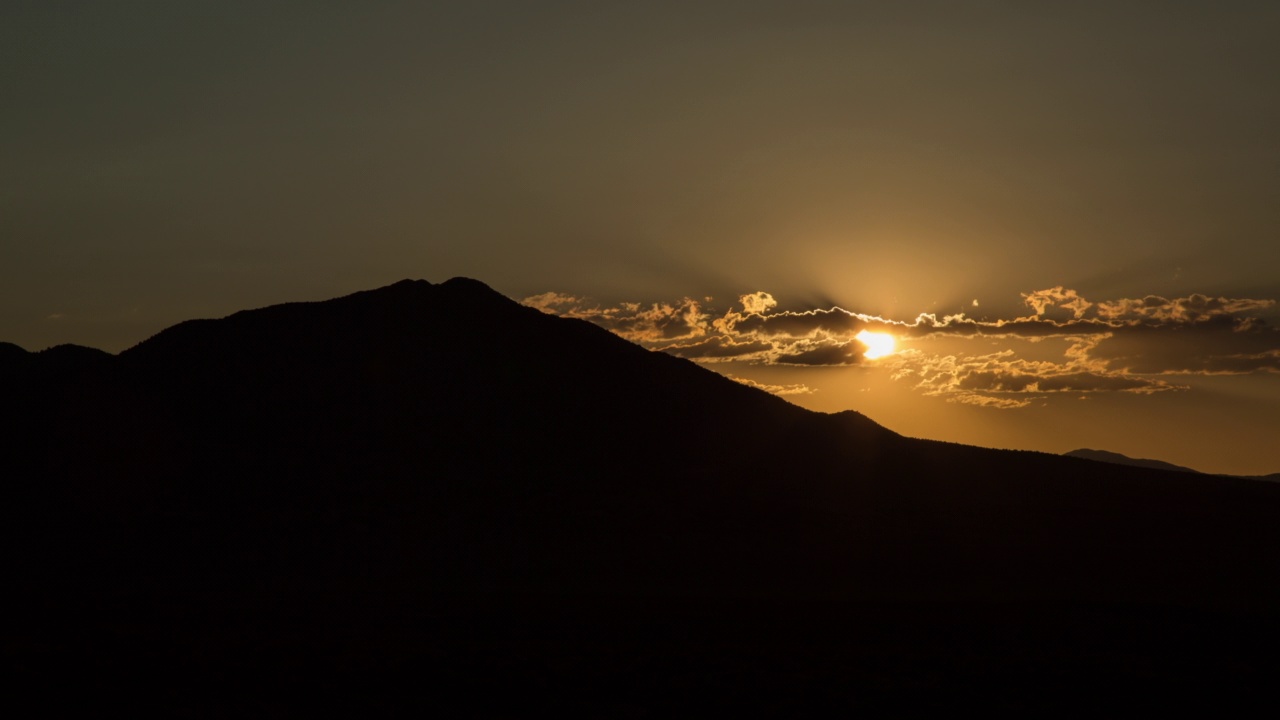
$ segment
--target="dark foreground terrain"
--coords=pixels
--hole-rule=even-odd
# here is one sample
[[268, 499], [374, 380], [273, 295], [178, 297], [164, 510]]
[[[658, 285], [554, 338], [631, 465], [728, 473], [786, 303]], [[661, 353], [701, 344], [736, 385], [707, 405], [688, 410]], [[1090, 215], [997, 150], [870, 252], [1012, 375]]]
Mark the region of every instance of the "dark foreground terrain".
[[524, 309], [473, 280], [436, 284], [411, 281], [326, 302], [284, 305], [175, 326], [117, 356], [67, 345], [35, 354], [0, 344], [6, 584], [11, 605], [3, 638], [4, 674], [52, 714], [67, 708], [118, 707], [169, 714], [292, 714], [339, 709], [517, 716], [553, 709], [572, 714], [631, 717], [713, 714], [804, 715], [827, 709], [946, 710], [966, 706], [997, 710], [1226, 709], [1269, 696], [1280, 667], [1280, 484], [913, 440], [896, 435], [858, 414], [817, 415], [682, 361], [637, 347], [593, 326]]

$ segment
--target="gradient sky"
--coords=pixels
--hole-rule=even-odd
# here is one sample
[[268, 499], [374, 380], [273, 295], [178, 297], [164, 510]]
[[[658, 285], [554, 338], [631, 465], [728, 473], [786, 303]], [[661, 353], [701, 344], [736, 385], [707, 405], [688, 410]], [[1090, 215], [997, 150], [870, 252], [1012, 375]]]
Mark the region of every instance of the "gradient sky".
[[[1229, 473], [1280, 473], [1280, 123], [1280, 6], [1273, 2], [635, 2], [215, 2], [7, 0], [0, 9], [0, 339], [34, 350], [69, 342], [119, 351], [178, 321], [286, 301], [322, 299], [413, 277], [471, 276], [550, 311], [592, 318], [652, 347], [668, 348], [735, 377], [791, 391], [790, 400], [821, 410], [856, 409], [906, 435], [1057, 452], [1089, 446]], [[852, 334], [873, 324], [900, 334], [899, 354], [869, 361]]]

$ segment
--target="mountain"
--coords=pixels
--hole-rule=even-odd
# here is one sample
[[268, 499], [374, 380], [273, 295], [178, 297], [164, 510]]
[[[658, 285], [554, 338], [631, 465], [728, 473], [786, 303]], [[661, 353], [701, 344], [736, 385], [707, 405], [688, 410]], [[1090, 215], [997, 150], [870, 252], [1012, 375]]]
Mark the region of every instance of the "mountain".
[[1153, 459], [1139, 459], [1131, 458], [1122, 454], [1102, 450], [1084, 449], [1079, 449], [1064, 453], [1064, 456], [1123, 465], [1181, 472], [1198, 473], [1193, 469]]
[[1034, 453], [993, 450], [901, 437], [857, 413], [816, 414], [682, 360], [642, 349], [584, 321], [552, 317], [513, 302], [472, 279], [409, 281], [324, 302], [287, 304], [179, 324], [115, 356], [71, 345], [36, 353], [0, 344], [5, 525], [11, 536], [4, 569], [14, 603], [4, 642], [7, 675], [47, 701], [165, 712], [434, 711], [457, 715], [527, 714], [535, 708], [573, 715], [803, 714], [833, 709], [941, 709], [965, 701], [1001, 708], [1092, 707], [1101, 695], [1188, 708], [1198, 687], [1213, 708], [1267, 686], [1277, 667], [1280, 486]]
[[[1199, 474], [1200, 471], [1154, 459], [1136, 459], [1117, 453], [1107, 451], [1087, 449], [1078, 449], [1062, 454], [1067, 457], [1072, 457], [1101, 462], [1147, 468]], [[1247, 476], [1229, 476], [1221, 475], [1218, 477], [1230, 477], [1271, 482], [1280, 482], [1280, 472], [1267, 475]]]

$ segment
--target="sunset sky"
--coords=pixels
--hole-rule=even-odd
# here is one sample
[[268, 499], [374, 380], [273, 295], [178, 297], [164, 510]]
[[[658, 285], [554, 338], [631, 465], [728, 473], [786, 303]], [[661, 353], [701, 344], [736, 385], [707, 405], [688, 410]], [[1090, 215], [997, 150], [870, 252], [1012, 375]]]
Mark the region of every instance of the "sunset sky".
[[[902, 434], [990, 446], [1061, 452], [1087, 446], [1227, 473], [1280, 473], [1280, 4], [1273, 2], [682, 2], [430, 2], [9, 0], [0, 9], [0, 339], [34, 350], [69, 342], [118, 352], [179, 321], [293, 300], [319, 300], [412, 278], [474, 277], [545, 311], [583, 318], [822, 411], [856, 409]], [[894, 335], [894, 352], [869, 359], [862, 330]]]

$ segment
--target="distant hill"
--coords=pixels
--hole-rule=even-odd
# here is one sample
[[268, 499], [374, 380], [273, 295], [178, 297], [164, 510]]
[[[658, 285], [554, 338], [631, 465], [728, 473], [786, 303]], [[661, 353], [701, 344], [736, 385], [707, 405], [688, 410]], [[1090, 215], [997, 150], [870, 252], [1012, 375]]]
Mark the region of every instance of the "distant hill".
[[[1087, 449], [1079, 449], [1062, 454], [1067, 457], [1073, 457], [1101, 462], [1147, 468], [1201, 474], [1200, 471], [1153, 459], [1136, 459], [1117, 453], [1107, 451]], [[1241, 476], [1219, 475], [1221, 477], [1233, 477], [1274, 482], [1280, 481], [1280, 472], [1268, 475], [1256, 476]]]
[[68, 346], [36, 354], [0, 344], [3, 522], [12, 539], [4, 559], [11, 611], [3, 642], [7, 676], [51, 704], [128, 707], [172, 714], [358, 709], [488, 716], [551, 709], [570, 715], [804, 714], [829, 709], [942, 709], [964, 699], [1002, 708], [1091, 707], [1100, 695], [1191, 706], [1190, 688], [1212, 688], [1211, 699], [1246, 698], [1273, 678], [1280, 603], [1280, 486], [1034, 453], [993, 450], [901, 437], [856, 412], [816, 414], [672, 356], [645, 350], [584, 321], [553, 317], [511, 301], [472, 279], [409, 281], [324, 302], [287, 304], [179, 324], [117, 355]]
[[1084, 449], [1078, 449], [1064, 453], [1064, 456], [1137, 467], [1141, 467], [1179, 472], [1198, 473], [1199, 471], [1189, 468], [1157, 460], [1147, 459], [1136, 459], [1117, 453], [1102, 450]]

